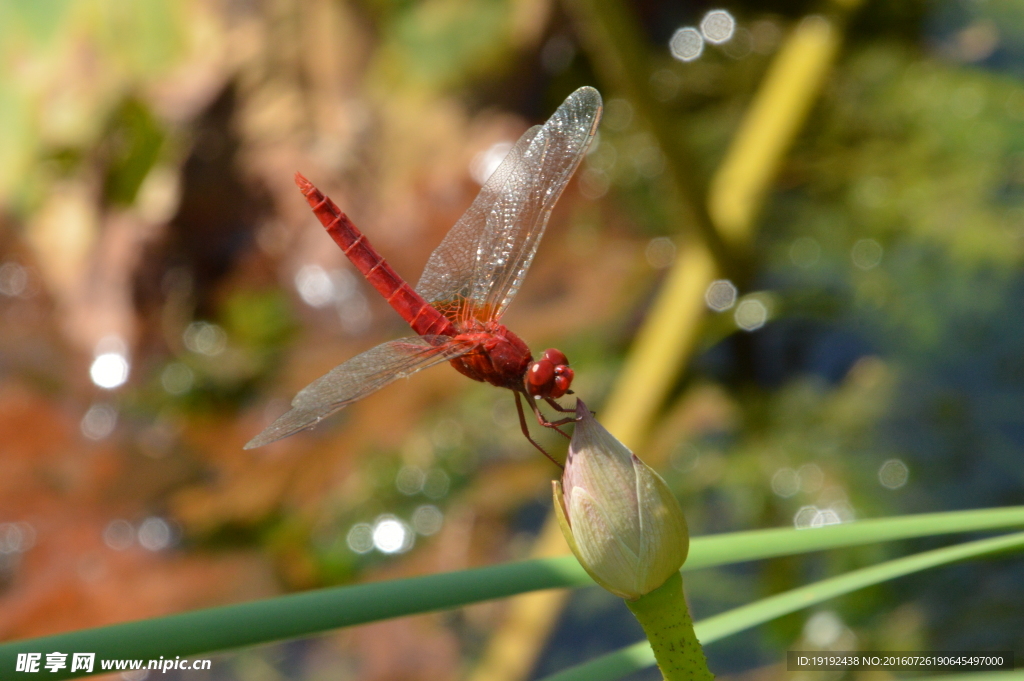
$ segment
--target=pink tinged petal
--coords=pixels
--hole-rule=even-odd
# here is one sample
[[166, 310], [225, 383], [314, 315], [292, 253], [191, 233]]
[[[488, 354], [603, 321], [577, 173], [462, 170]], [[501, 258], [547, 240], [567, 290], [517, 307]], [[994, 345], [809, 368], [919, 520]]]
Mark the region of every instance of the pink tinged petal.
[[615, 589], [600, 576], [593, 571], [581, 552], [575, 537], [572, 532], [567, 515], [568, 511], [563, 493], [561, 482], [556, 480], [552, 481], [554, 509], [559, 526], [568, 545], [580, 564], [592, 579], [603, 588], [615, 593]]
[[572, 491], [568, 515], [573, 518], [572, 531], [578, 551], [577, 557], [599, 584], [614, 594], [627, 598], [635, 598], [643, 594], [636, 589], [638, 556], [613, 533], [605, 513], [585, 489], [577, 488]]
[[633, 460], [637, 483], [636, 490], [640, 509], [641, 543], [638, 574], [640, 581], [640, 593], [646, 593], [662, 585], [672, 574], [680, 569], [688, 553], [689, 536], [684, 516], [678, 502], [665, 482], [656, 472], [634, 456]]
[[615, 534], [628, 544], [634, 553], [640, 552], [639, 525], [636, 490], [636, 478], [632, 462], [632, 453], [596, 421], [582, 402], [578, 402], [576, 415], [582, 419], [576, 423], [563, 479], [563, 485], [570, 503], [574, 488], [580, 488], [588, 491], [592, 498], [601, 500], [602, 507], [609, 510], [609, 521]]
[[636, 598], [659, 587], [681, 567], [688, 549], [688, 532], [680, 507], [664, 480], [600, 425], [582, 402], [578, 402], [576, 424], [561, 485], [555, 487], [555, 499], [566, 517], [560, 524], [576, 556], [595, 580], [610, 591], [626, 598]]

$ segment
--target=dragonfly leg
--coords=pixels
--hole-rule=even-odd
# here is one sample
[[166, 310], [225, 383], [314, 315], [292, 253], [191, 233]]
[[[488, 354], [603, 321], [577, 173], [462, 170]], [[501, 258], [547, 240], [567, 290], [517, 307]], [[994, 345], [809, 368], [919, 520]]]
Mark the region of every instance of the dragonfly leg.
[[553, 408], [557, 411], [563, 413], [575, 413], [575, 408], [564, 408], [557, 402], [553, 398], [545, 397], [544, 400]]
[[[576, 409], [574, 408], [571, 409], [563, 407], [552, 398], [544, 398], [547, 403], [559, 412], [566, 413], [575, 413]], [[573, 417], [559, 420], [556, 424], [560, 425], [566, 423], [579, 421], [581, 417]], [[592, 416], [597, 414], [593, 411], [589, 410]], [[571, 390], [566, 394], [572, 394]]]
[[[539, 424], [545, 427], [553, 429], [567, 439], [571, 439], [570, 436], [560, 429], [559, 426], [577, 421], [576, 417], [568, 417], [554, 421], [550, 421], [543, 415], [535, 401], [527, 397], [527, 399], [537, 419]], [[568, 410], [559, 410], [563, 412]]]
[[530, 443], [542, 453], [546, 457], [562, 469], [564, 465], [555, 460], [548, 452], [533, 439], [529, 431], [523, 408], [521, 402], [520, 396], [518, 392], [514, 392], [519, 419], [521, 427], [523, 433]]

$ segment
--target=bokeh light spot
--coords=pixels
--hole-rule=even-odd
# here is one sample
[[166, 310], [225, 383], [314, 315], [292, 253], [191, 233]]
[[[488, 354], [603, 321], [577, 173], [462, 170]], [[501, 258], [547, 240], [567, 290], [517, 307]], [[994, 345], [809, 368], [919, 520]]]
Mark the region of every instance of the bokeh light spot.
[[800, 489], [800, 478], [797, 472], [791, 468], [781, 468], [774, 473], [771, 482], [772, 491], [777, 495], [783, 498], [787, 498], [796, 494]]
[[732, 15], [726, 10], [719, 9], [710, 11], [706, 13], [700, 24], [700, 31], [706, 41], [713, 44], [720, 44], [729, 41], [732, 37], [736, 28], [736, 22]]
[[422, 491], [426, 478], [425, 472], [419, 467], [406, 465], [402, 467], [398, 472], [396, 476], [396, 487], [400, 493], [409, 496], [414, 495]]
[[746, 331], [754, 331], [763, 327], [768, 318], [768, 309], [762, 301], [751, 298], [743, 301], [739, 303], [734, 314], [734, 318], [737, 326]]
[[107, 524], [103, 534], [104, 543], [110, 548], [120, 551], [126, 550], [134, 543], [135, 537], [135, 532], [133, 527], [128, 521], [121, 519], [116, 519]]
[[705, 293], [705, 302], [710, 309], [720, 313], [734, 307], [738, 294], [738, 289], [731, 281], [722, 279], [712, 282], [708, 287]]
[[907, 482], [909, 475], [909, 470], [905, 463], [899, 459], [889, 459], [880, 466], [878, 473], [879, 482], [884, 487], [894, 490], [903, 487]]
[[861, 239], [856, 242], [851, 250], [851, 257], [854, 264], [857, 268], [866, 271], [872, 269], [880, 264], [883, 253], [883, 248], [875, 239]]
[[320, 308], [328, 306], [333, 302], [335, 293], [333, 284], [329, 275], [321, 266], [313, 264], [307, 264], [300, 268], [294, 279], [296, 289], [304, 302], [313, 307]]
[[670, 39], [669, 45], [672, 56], [680, 61], [687, 62], [693, 61], [700, 57], [703, 51], [704, 40], [700, 32], [696, 28], [690, 27], [685, 27], [677, 30]]
[[129, 363], [125, 355], [115, 352], [109, 352], [98, 355], [94, 360], [90, 368], [90, 376], [94, 384], [105, 389], [117, 388], [125, 383], [129, 375]]
[[700, 463], [700, 449], [692, 443], [687, 442], [682, 444], [677, 450], [673, 452], [670, 458], [670, 463], [675, 470], [682, 473], [688, 473], [695, 470]]
[[218, 325], [201, 321], [190, 323], [183, 335], [183, 339], [186, 346], [192, 352], [209, 356], [217, 356], [226, 349], [227, 341], [227, 333]]
[[157, 517], [149, 517], [142, 522], [138, 530], [137, 536], [139, 544], [144, 548], [150, 551], [159, 551], [168, 547], [171, 542], [171, 529], [167, 522], [161, 518]]
[[812, 519], [810, 527], [817, 528], [831, 525], [840, 524], [842, 521], [836, 512], [831, 509], [819, 509]]
[[32, 525], [26, 522], [9, 523], [0, 523], [0, 555], [5, 554], [10, 554], [23, 553], [29, 550], [35, 543], [35, 531]]
[[412, 517], [412, 524], [417, 533], [423, 536], [430, 536], [436, 533], [441, 529], [443, 522], [443, 514], [436, 506], [430, 505], [423, 505], [416, 508]]
[[374, 547], [383, 553], [390, 554], [400, 553], [409, 550], [412, 546], [414, 539], [414, 535], [405, 524], [393, 516], [385, 515], [377, 519], [372, 530], [372, 540]]
[[117, 421], [117, 411], [112, 405], [104, 403], [95, 403], [87, 410], [80, 423], [80, 431], [86, 438], [98, 441], [106, 438], [113, 432]]
[[645, 249], [645, 256], [649, 264], [656, 269], [663, 269], [668, 267], [674, 262], [676, 254], [676, 247], [672, 239], [665, 237], [657, 237], [650, 240]]
[[804, 636], [808, 642], [818, 647], [825, 648], [835, 643], [844, 632], [845, 626], [837, 614], [831, 611], [824, 611], [813, 614], [806, 622], [803, 631]]
[[173, 395], [181, 395], [187, 393], [192, 387], [194, 383], [194, 373], [189, 367], [182, 363], [178, 362], [174, 362], [167, 365], [161, 373], [161, 383], [165, 391]]
[[11, 297], [21, 296], [26, 291], [28, 283], [28, 274], [26, 269], [17, 263], [9, 261], [0, 266], [0, 294]]
[[817, 507], [811, 505], [801, 506], [794, 515], [793, 522], [795, 529], [807, 529], [811, 527], [814, 520], [818, 513]]
[[373, 535], [373, 529], [368, 523], [357, 523], [350, 528], [346, 538], [346, 542], [350, 549], [356, 553], [361, 554], [365, 554], [372, 550], [374, 546]]
[[444, 470], [437, 468], [430, 470], [423, 485], [423, 493], [428, 497], [434, 499], [439, 499], [443, 497], [448, 493], [450, 486], [450, 478]]

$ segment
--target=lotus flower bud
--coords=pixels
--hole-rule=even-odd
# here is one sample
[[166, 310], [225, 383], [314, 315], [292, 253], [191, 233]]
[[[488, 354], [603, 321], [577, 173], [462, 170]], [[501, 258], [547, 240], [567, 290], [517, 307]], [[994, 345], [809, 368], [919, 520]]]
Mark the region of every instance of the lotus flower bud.
[[664, 480], [598, 423], [582, 401], [577, 400], [577, 418], [561, 483], [553, 481], [555, 509], [564, 535], [577, 559], [595, 581], [609, 591], [624, 598], [635, 599], [658, 588], [680, 569], [687, 555], [689, 536], [682, 510]]

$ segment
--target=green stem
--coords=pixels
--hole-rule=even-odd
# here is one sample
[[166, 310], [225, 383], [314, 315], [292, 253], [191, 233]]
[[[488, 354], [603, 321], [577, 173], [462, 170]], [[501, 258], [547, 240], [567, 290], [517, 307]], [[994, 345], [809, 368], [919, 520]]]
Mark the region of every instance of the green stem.
[[665, 681], [712, 681], [715, 677], [709, 670], [701, 645], [695, 634], [693, 624], [683, 591], [683, 582], [680, 574], [676, 573], [657, 589], [633, 601], [626, 600], [627, 605], [643, 627]]

